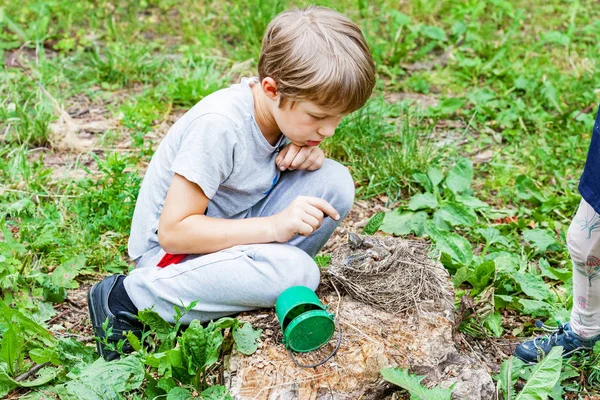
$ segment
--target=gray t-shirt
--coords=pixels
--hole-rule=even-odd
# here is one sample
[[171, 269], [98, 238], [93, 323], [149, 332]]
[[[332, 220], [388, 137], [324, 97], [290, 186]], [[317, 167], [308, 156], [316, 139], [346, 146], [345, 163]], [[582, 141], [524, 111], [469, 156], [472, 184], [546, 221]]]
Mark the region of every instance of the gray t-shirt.
[[129, 255], [134, 261], [158, 245], [158, 224], [168, 189], [175, 173], [199, 185], [210, 200], [207, 208], [206, 216], [233, 219], [244, 218], [251, 207], [264, 198], [279, 179], [280, 173], [275, 164], [278, 149], [284, 144], [284, 135], [274, 147], [265, 139], [254, 118], [254, 99], [249, 84], [254, 78], [243, 78], [240, 83], [211, 94], [199, 102], [174, 124], [160, 144], [150, 163], [142, 184], [136, 204], [128, 246]]

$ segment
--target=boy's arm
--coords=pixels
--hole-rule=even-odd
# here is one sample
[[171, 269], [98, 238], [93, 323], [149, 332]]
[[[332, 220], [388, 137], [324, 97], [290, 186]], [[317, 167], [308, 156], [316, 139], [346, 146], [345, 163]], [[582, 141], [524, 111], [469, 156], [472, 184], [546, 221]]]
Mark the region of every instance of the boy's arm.
[[203, 254], [210, 253], [241, 244], [273, 242], [273, 238], [268, 225], [262, 218], [253, 218], [237, 220], [231, 220], [209, 217], [204, 214], [209, 202], [203, 190], [196, 184], [189, 181], [180, 175], [175, 174], [167, 194], [159, 222], [158, 236], [159, 244], [167, 253], [178, 254]]
[[159, 222], [158, 237], [159, 243], [165, 252], [173, 254], [207, 254], [237, 245], [275, 242], [286, 242], [297, 234], [307, 236], [319, 228], [326, 214], [336, 220], [340, 218], [336, 210], [324, 200], [319, 198], [299, 196], [284, 211], [272, 216], [234, 220], [209, 217], [203, 215], [210, 201], [198, 185], [189, 181], [180, 175], [175, 174], [167, 194]]

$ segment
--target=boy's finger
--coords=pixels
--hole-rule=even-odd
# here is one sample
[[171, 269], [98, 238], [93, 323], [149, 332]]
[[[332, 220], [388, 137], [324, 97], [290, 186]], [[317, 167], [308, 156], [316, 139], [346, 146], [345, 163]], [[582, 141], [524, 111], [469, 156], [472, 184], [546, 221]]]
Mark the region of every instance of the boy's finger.
[[290, 146], [288, 151], [283, 160], [279, 164], [279, 166], [282, 171], [288, 168], [291, 164], [294, 159], [299, 152], [301, 148], [296, 146]]
[[291, 162], [289, 166], [289, 169], [301, 169], [300, 167], [309, 159], [312, 153], [312, 151], [310, 147], [302, 147], [295, 157]]
[[318, 157], [311, 154], [305, 161], [299, 166], [298, 165], [297, 169], [302, 170], [308, 169], [317, 161]]
[[323, 199], [315, 197], [308, 197], [308, 203], [316, 207], [335, 220], [339, 220], [340, 216], [333, 206], [331, 206], [328, 202]]
[[276, 165], [279, 166], [280, 162], [283, 160], [289, 149], [289, 147], [292, 145], [288, 145], [279, 151], [279, 152], [275, 160]]
[[309, 205], [305, 210], [306, 213], [314, 217], [320, 221], [323, 220], [323, 219], [325, 215], [320, 209], [314, 206]]

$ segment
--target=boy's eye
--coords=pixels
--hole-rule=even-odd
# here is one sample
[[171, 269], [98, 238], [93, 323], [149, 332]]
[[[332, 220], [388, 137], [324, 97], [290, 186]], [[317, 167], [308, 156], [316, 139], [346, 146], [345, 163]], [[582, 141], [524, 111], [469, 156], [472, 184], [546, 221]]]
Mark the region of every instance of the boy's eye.
[[327, 117], [319, 117], [309, 114], [311, 117], [317, 120], [322, 120], [326, 118]]

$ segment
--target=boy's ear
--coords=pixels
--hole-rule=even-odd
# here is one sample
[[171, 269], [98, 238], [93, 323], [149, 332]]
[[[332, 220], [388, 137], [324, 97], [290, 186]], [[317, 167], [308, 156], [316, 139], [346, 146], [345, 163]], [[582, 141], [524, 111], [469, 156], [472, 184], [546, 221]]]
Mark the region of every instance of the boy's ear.
[[266, 77], [262, 80], [261, 85], [264, 93], [272, 100], [278, 101], [279, 100], [279, 96], [277, 92], [277, 84], [272, 77]]

